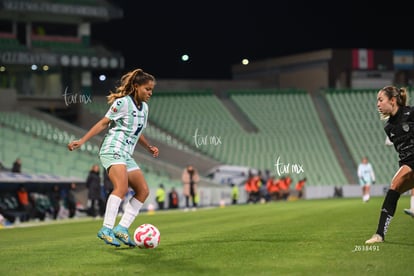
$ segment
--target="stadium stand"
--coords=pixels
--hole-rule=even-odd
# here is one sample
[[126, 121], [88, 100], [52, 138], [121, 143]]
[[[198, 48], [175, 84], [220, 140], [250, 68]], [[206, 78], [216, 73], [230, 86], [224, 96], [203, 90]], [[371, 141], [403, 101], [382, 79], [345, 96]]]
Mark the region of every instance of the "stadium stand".
[[[248, 148], [253, 160], [260, 160], [258, 168], [263, 170], [263, 166], [275, 166], [278, 161], [286, 166], [291, 165], [287, 172], [293, 177], [298, 178], [306, 176], [309, 181], [309, 185], [343, 185], [347, 183], [346, 179], [329, 143], [322, 125], [319, 119], [309, 94], [304, 91], [291, 89], [285, 90], [272, 90], [229, 91], [230, 96], [240, 107], [250, 119], [259, 129], [258, 133], [249, 134]], [[292, 169], [296, 165], [301, 166], [304, 171], [300, 173]]]
[[[157, 133], [165, 133], [164, 137], [170, 136], [177, 140], [182, 147], [208, 155], [224, 164], [241, 165], [263, 170], [269, 169], [277, 174], [275, 164], [279, 156], [279, 162], [285, 166], [289, 165], [288, 173], [296, 174], [295, 168], [301, 167], [306, 171], [298, 173], [297, 177], [302, 177], [305, 173], [312, 184], [317, 185], [345, 185], [346, 180], [328, 142], [309, 95], [303, 91], [289, 90], [285, 91], [275, 90], [229, 91], [231, 98], [258, 128], [258, 132], [246, 132], [221, 102], [218, 97], [210, 91], [205, 91], [158, 91], [150, 101], [151, 119], [150, 125], [156, 125]], [[103, 104], [87, 105], [91, 111], [102, 114], [106, 111], [107, 106]], [[148, 135], [157, 140], [164, 138], [149, 130]], [[301, 110], [293, 117], [292, 110]], [[280, 173], [285, 174], [280, 167]]]
[[[24, 171], [30, 173], [45, 173], [59, 176], [74, 177], [84, 180], [92, 164], [96, 163], [100, 164], [97, 154], [99, 145], [89, 141], [82, 146], [81, 149], [73, 154], [69, 154], [66, 146], [69, 141], [76, 139], [74, 134], [70, 133], [40, 119], [18, 112], [11, 111], [7, 112], [4, 111], [0, 113], [0, 145], [3, 149], [0, 153], [0, 160], [13, 160], [18, 156], [22, 159]], [[179, 185], [179, 182], [173, 180], [166, 174], [143, 164], [142, 167], [146, 172], [146, 176], [148, 183], [156, 187], [159, 183], [163, 183], [167, 187]]]
[[[149, 138], [161, 141], [178, 150], [196, 154], [207, 155], [223, 164], [240, 165], [262, 170], [270, 169], [275, 174], [291, 173], [296, 178], [307, 176], [309, 185], [344, 185], [349, 184], [328, 140], [309, 94], [300, 90], [257, 90], [237, 90], [227, 91], [228, 96], [257, 128], [255, 132], [247, 132], [221, 102], [220, 98], [210, 91], [167, 91], [159, 92], [150, 100], [151, 118], [146, 134]], [[63, 145], [76, 136], [72, 133], [58, 128], [47, 122], [16, 112], [2, 112], [0, 121], [3, 127], [1, 133], [1, 145], [8, 150], [2, 152], [0, 158], [4, 160], [14, 160], [17, 154], [24, 158], [24, 167], [30, 172], [55, 173], [64, 176], [84, 177], [91, 163], [97, 162], [96, 154], [98, 145], [93, 142], [87, 143], [76, 157], [68, 155]], [[375, 90], [330, 90], [324, 92], [342, 134], [350, 151], [354, 164], [358, 163], [362, 155], [368, 155], [375, 167], [378, 183], [389, 183], [389, 177], [396, 168], [397, 158], [392, 147], [384, 147], [385, 135], [375, 107], [367, 108], [375, 100]], [[162, 182], [180, 185], [178, 180], [172, 180], [168, 173], [155, 169], [153, 164], [145, 168], [150, 172], [148, 178], [155, 184]], [[108, 107], [106, 101], [95, 101], [83, 107], [100, 116], [105, 113]], [[381, 162], [386, 158], [394, 158], [395, 162]], [[298, 172], [291, 168], [295, 166], [305, 171]], [[27, 135], [31, 135], [30, 143], [25, 142]], [[13, 142], [21, 140], [21, 146]], [[276, 166], [278, 161], [280, 166], [278, 172]]]
[[36, 35], [32, 35], [32, 47], [37, 49], [41, 49], [53, 52], [59, 52], [75, 54], [82, 54], [88, 56], [92, 56], [96, 51], [88, 45], [81, 44], [81, 39], [77, 37], [57, 36]]
[[20, 43], [19, 42], [17, 39], [15, 34], [4, 32], [0, 32], [0, 49], [3, 50], [18, 50], [25, 49], [25, 46]]

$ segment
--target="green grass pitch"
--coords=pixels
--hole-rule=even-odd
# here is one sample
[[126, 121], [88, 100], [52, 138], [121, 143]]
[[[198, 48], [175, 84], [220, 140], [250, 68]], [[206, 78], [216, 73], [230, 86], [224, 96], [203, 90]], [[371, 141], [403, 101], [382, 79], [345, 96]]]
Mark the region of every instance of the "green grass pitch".
[[303, 200], [250, 205], [242, 205], [199, 209], [195, 212], [171, 211], [157, 211], [152, 214], [144, 212], [139, 215], [130, 229], [130, 234], [141, 223], [151, 223], [157, 226], [161, 233], [161, 241], [159, 247], [155, 249], [130, 248], [123, 246], [118, 248], [107, 245], [95, 236], [101, 226], [102, 220], [85, 219], [65, 220], [48, 223], [38, 222], [36, 226], [7, 228], [0, 229], [0, 275], [181, 275], [382, 275], [410, 275], [413, 270], [411, 263], [414, 250], [414, 219], [404, 214], [403, 209], [409, 207], [409, 196], [402, 196], [384, 243], [368, 246], [363, 243], [375, 232], [383, 197], [374, 198], [368, 203], [363, 204], [360, 198], [340, 199]]

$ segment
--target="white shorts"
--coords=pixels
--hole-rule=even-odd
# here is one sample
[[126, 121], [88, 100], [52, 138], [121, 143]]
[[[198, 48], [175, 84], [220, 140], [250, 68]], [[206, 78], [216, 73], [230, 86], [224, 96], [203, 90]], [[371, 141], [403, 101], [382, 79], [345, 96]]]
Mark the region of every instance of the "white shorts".
[[104, 168], [105, 168], [107, 171], [110, 166], [118, 164], [125, 164], [127, 168], [127, 171], [130, 171], [140, 169], [140, 168], [135, 161], [129, 154], [125, 153], [126, 154], [114, 153], [105, 153], [99, 155], [100, 160]]

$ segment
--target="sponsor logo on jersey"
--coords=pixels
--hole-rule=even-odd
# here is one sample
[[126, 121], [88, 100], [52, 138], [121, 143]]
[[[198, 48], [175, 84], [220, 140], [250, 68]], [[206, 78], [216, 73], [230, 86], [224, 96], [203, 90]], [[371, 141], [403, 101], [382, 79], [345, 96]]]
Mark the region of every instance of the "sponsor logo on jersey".
[[409, 125], [407, 123], [403, 123], [402, 125], [402, 129], [406, 132], [408, 132], [410, 129]]

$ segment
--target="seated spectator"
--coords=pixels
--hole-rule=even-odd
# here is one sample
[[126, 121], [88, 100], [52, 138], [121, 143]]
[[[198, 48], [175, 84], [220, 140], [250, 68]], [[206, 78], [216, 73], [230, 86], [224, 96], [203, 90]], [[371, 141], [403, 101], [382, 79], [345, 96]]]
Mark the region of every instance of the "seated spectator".
[[287, 201], [290, 195], [291, 186], [292, 182], [292, 179], [290, 175], [286, 175], [285, 178], [285, 182], [286, 188], [284, 192], [283, 198]]
[[260, 179], [257, 175], [256, 177], [252, 172], [249, 172], [247, 180], [245, 182], [244, 187], [247, 194], [247, 202], [245, 203], [257, 203], [257, 202], [259, 199], [259, 189], [261, 184]]
[[47, 213], [53, 213], [53, 208], [50, 201], [49, 197], [47, 195], [39, 193], [31, 193], [31, 198], [33, 202], [34, 207], [33, 218], [37, 218], [43, 221], [45, 220]]
[[290, 188], [291, 178], [287, 176], [282, 176], [279, 180], [279, 184], [281, 199], [286, 200], [287, 200], [290, 194]]
[[19, 202], [16, 196], [12, 194], [8, 193], [7, 193], [0, 196], [0, 214], [2, 214], [8, 222], [13, 223], [16, 221], [16, 218], [20, 218], [22, 215], [27, 214], [24, 210], [21, 209]]
[[300, 200], [303, 196], [303, 189], [307, 179], [305, 176], [304, 178], [299, 180], [296, 184], [295, 188], [298, 193], [298, 197]]
[[12, 166], [12, 170], [11, 171], [15, 173], [21, 173], [21, 167], [22, 165], [21, 160], [20, 158], [16, 158], [16, 159], [13, 164]]
[[278, 179], [273, 176], [269, 177], [271, 178], [268, 178], [266, 185], [267, 190], [270, 196], [270, 200], [272, 201], [276, 201], [281, 198], [280, 191], [279, 182], [280, 184], [279, 179]]

